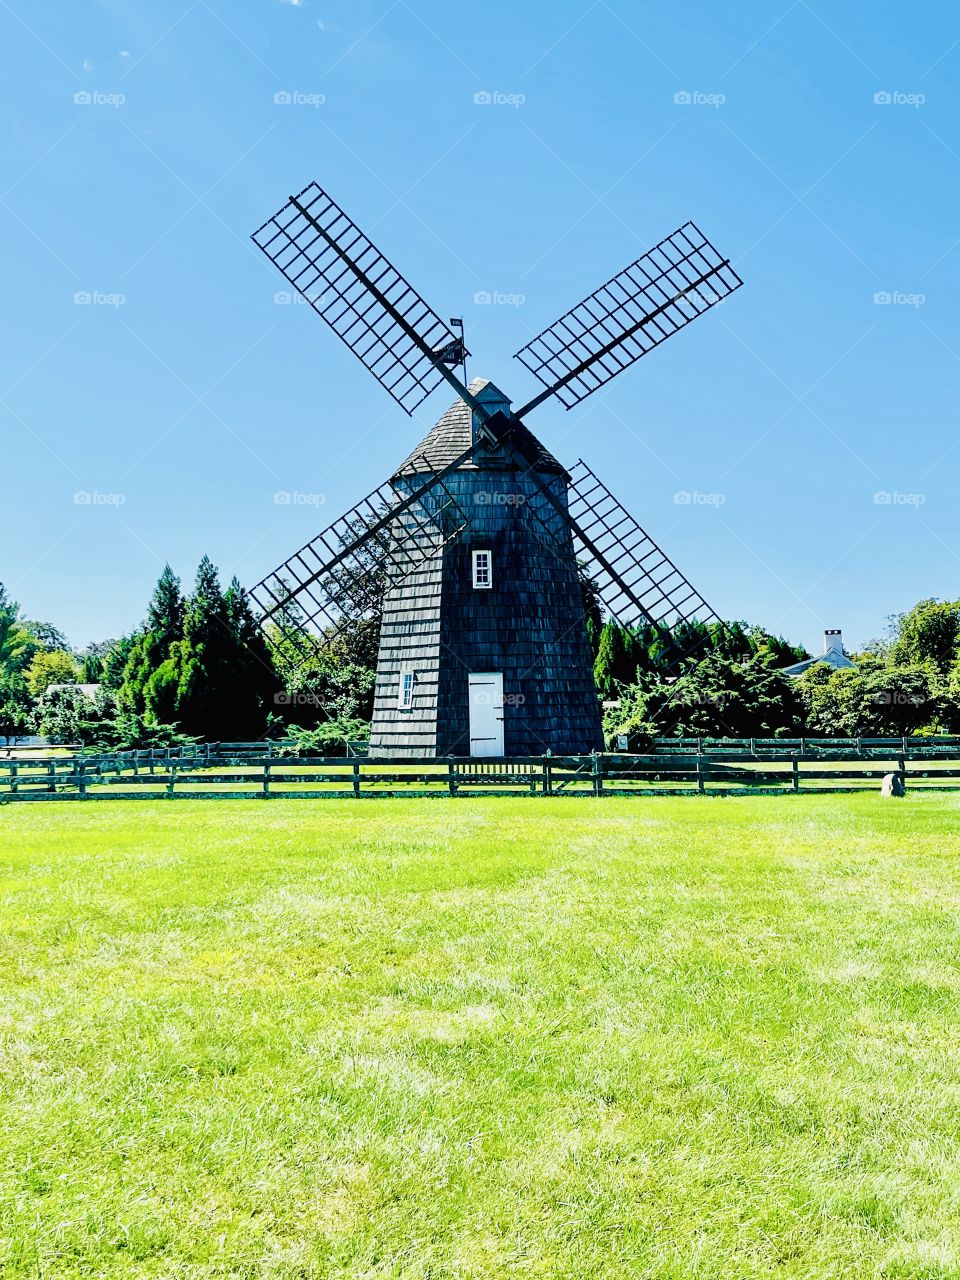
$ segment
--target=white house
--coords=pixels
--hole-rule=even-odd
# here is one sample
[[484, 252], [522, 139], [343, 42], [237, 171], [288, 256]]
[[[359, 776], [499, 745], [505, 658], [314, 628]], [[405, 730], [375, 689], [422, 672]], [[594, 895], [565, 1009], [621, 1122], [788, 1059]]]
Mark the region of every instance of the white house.
[[824, 633], [824, 650], [822, 655], [793, 664], [782, 669], [784, 675], [797, 678], [814, 665], [822, 662], [835, 669], [850, 668], [855, 667], [855, 663], [845, 655], [843, 650], [842, 633], [840, 628], [835, 629], [826, 629]]

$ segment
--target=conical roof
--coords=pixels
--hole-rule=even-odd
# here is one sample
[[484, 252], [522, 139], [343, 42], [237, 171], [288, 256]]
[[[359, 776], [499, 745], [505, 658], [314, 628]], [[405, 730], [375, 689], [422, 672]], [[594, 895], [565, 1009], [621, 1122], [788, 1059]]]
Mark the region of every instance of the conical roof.
[[[393, 474], [414, 473], [441, 470], [453, 462], [470, 447], [472, 440], [472, 409], [463, 401], [458, 399], [448, 409]], [[517, 424], [512, 440], [514, 445], [540, 471], [566, 474], [566, 470], [541, 442], [522, 424]], [[509, 409], [509, 399], [488, 379], [476, 378], [471, 381], [467, 390], [495, 412], [498, 408]]]

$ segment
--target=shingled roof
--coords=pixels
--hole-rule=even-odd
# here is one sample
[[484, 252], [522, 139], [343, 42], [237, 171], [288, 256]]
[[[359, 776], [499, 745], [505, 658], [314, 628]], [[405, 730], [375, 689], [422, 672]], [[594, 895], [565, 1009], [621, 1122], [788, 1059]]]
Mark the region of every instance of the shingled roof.
[[[393, 474], [406, 474], [442, 469], [450, 464], [470, 446], [472, 438], [472, 411], [466, 403], [458, 399], [448, 409]], [[537, 470], [565, 474], [566, 470], [536, 437], [522, 424], [518, 424], [513, 435], [513, 445], [531, 461]], [[499, 406], [509, 407], [509, 399], [488, 379], [476, 378], [468, 386], [470, 393], [495, 409]]]

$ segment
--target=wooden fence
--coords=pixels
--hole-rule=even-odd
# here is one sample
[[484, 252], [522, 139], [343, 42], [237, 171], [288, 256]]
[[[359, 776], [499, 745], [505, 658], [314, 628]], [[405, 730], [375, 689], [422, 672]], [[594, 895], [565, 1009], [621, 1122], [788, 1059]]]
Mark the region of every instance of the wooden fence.
[[960, 787], [960, 740], [938, 741], [917, 746], [909, 739], [862, 741], [861, 752], [823, 740], [800, 749], [772, 751], [733, 748], [692, 753], [681, 746], [651, 754], [518, 758], [492, 760], [423, 758], [399, 762], [361, 758], [297, 757], [281, 753], [274, 743], [216, 744], [160, 750], [0, 760], [0, 802], [81, 799], [371, 798], [393, 796], [466, 796], [484, 794], [558, 795], [767, 794], [877, 790], [885, 773], [898, 772], [907, 788], [946, 790]]

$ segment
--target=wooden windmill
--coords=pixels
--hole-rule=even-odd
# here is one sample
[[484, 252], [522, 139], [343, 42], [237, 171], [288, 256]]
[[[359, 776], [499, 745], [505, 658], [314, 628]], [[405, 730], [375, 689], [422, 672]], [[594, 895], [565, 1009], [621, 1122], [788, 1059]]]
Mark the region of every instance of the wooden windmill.
[[329, 196], [312, 182], [255, 232], [252, 239], [408, 414], [445, 380], [458, 399], [383, 485], [285, 561], [250, 593], [289, 665], [308, 664], [346, 629], [376, 617], [381, 622], [370, 754], [385, 757], [580, 754], [602, 746], [600, 714], [586, 629], [582, 576], [588, 577], [605, 611], [625, 626], [653, 628], [672, 640], [680, 623], [718, 620], [715, 612], [582, 460], [565, 469], [524, 425], [528, 413], [552, 396], [568, 410], [741, 285], [739, 276], [693, 223], [688, 222], [569, 311], [516, 354], [544, 388], [518, 411], [492, 382], [458, 377], [467, 357], [460, 320], [445, 324]]

